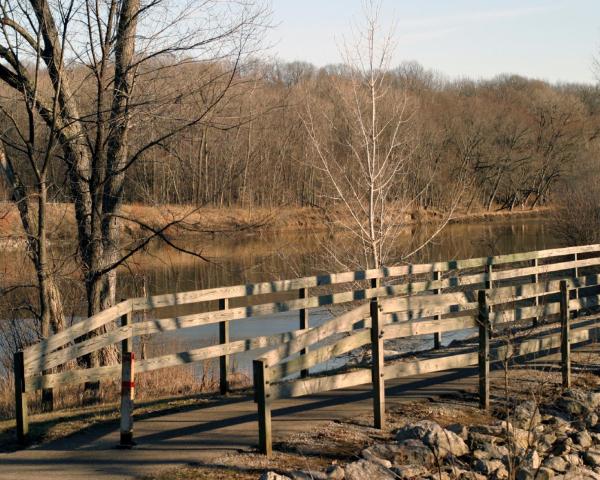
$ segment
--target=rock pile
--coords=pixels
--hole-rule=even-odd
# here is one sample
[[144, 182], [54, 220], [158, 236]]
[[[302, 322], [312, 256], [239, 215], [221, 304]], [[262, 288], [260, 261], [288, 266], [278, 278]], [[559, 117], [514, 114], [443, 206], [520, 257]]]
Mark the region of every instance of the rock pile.
[[360, 452], [360, 459], [343, 466], [334, 465], [324, 472], [292, 472], [282, 476], [270, 471], [261, 477], [266, 480], [309, 479], [319, 480], [416, 479], [437, 479], [502, 480], [513, 478], [520, 480], [547, 480], [600, 479], [600, 424], [597, 417], [600, 412], [600, 393], [572, 389], [566, 391], [552, 404], [539, 406], [530, 401], [516, 405], [509, 419], [497, 420], [492, 425], [448, 425], [444, 428], [434, 421], [424, 420], [408, 424], [397, 430], [393, 441], [373, 444]]

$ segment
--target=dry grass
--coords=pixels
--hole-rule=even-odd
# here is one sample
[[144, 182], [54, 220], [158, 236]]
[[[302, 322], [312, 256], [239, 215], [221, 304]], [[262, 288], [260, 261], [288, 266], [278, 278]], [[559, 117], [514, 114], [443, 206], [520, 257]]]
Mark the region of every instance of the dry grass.
[[[203, 207], [199, 209], [189, 205], [154, 205], [128, 204], [123, 207], [123, 216], [155, 228], [174, 221], [181, 221], [169, 233], [197, 235], [202, 234], [213, 235], [221, 233], [230, 234], [261, 232], [294, 232], [307, 229], [315, 231], [324, 230], [333, 217], [343, 219], [346, 212], [326, 212], [321, 209], [305, 207], [291, 207], [265, 208], [261, 207], [243, 208], [234, 207], [224, 208]], [[64, 203], [53, 203], [48, 205], [49, 239], [70, 239], [76, 229], [73, 205]], [[23, 247], [23, 232], [16, 207], [10, 202], [0, 203], [0, 239], [5, 247]], [[465, 212], [456, 212], [453, 222], [470, 222], [485, 221], [525, 215], [538, 215], [542, 212], [549, 210], [547, 206], [534, 210], [524, 210], [489, 212], [485, 211]], [[418, 211], [407, 215], [405, 220], [407, 225], [421, 222], [425, 223], [438, 221], [442, 215], [433, 211]], [[121, 227], [125, 238], [148, 234], [137, 222], [123, 220]]]

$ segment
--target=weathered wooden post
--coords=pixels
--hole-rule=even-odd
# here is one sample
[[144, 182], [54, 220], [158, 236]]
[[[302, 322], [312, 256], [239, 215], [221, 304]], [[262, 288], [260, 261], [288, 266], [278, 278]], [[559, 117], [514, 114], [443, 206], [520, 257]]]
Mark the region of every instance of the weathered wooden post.
[[494, 285], [493, 284], [493, 265], [491, 264], [487, 264], [485, 268], [485, 282], [484, 280], [486, 290], [492, 289]]
[[479, 404], [481, 409], [488, 410], [490, 403], [490, 364], [489, 360], [490, 356], [490, 310], [488, 306], [486, 292], [485, 290], [478, 290], [478, 316], [479, 338], [478, 364], [479, 368]]
[[[228, 382], [229, 360], [229, 355], [225, 354], [219, 357], [220, 387], [220, 394], [225, 395], [229, 389]], [[229, 343], [230, 339], [229, 321], [221, 321], [219, 324], [219, 343], [222, 345]], [[219, 299], [219, 310], [227, 310], [229, 307], [229, 303], [228, 299]]]
[[[309, 327], [309, 314], [307, 308], [301, 308], [299, 311], [299, 328], [306, 331]], [[304, 299], [308, 298], [308, 288], [299, 288], [299, 299]], [[306, 378], [309, 374], [309, 369], [302, 369], [300, 373], [301, 378]], [[305, 348], [300, 351], [300, 355], [304, 355], [308, 352], [308, 348]]]
[[259, 451], [268, 457], [272, 456], [272, 445], [271, 418], [269, 385], [267, 367], [265, 359], [255, 359], [253, 362], [253, 369], [255, 400], [257, 404], [259, 431]]
[[[493, 265], [491, 264], [487, 264], [485, 270], [486, 275], [485, 285], [484, 283], [485, 290], [489, 290], [494, 288], [494, 282], [493, 278], [494, 276], [494, 272]], [[488, 342], [492, 335], [491, 329], [488, 329]], [[488, 313], [492, 311], [492, 307], [488, 307], [487, 309]]]
[[[533, 327], [537, 327], [539, 324], [539, 320], [538, 309], [540, 303], [539, 300], [539, 295], [536, 294], [535, 297], [534, 301], [534, 305], [536, 308], [536, 314], [533, 319]], [[536, 286], [539, 282], [539, 272], [538, 274], [539, 266], [539, 261], [536, 257], [533, 261], [533, 265], [535, 269], [535, 272], [533, 276], [534, 283]]]
[[28, 441], [29, 426], [28, 417], [28, 410], [27, 397], [25, 383], [24, 355], [23, 351], [19, 351], [14, 354], [14, 372], [15, 394], [15, 409], [17, 433], [17, 439], [20, 445], [26, 445]]
[[385, 391], [384, 368], [384, 354], [383, 331], [382, 319], [380, 314], [378, 301], [375, 299], [370, 302], [371, 332], [372, 360], [373, 409], [374, 407], [374, 427], [380, 429], [385, 428]]
[[[579, 288], [577, 280], [579, 277], [579, 267], [576, 266], [574, 270], [574, 281], [575, 289], [574, 287], [575, 295], [575, 299], [579, 299], [580, 295], [579, 292]], [[573, 314], [574, 318], [577, 318], [578, 316], [579, 311], [579, 307], [574, 310]], [[575, 262], [578, 262], [579, 258], [579, 254], [575, 252], [574, 257]]]
[[[440, 332], [435, 332], [433, 340], [434, 340], [434, 349], [440, 349], [441, 345], [442, 333]], [[436, 282], [440, 280], [441, 276], [440, 271], [433, 271], [433, 281]], [[434, 294], [440, 294], [442, 289], [436, 288], [432, 290]], [[441, 315], [435, 315], [433, 319], [437, 321], [441, 319]]]
[[[122, 371], [121, 394], [120, 419], [120, 440], [119, 447], [124, 448], [130, 448], [134, 446], [133, 435], [133, 415], [135, 391], [135, 376], [134, 365], [133, 340], [132, 336], [122, 340], [122, 351], [121, 355]], [[121, 322], [122, 326], [132, 326], [132, 319], [131, 312], [121, 316]]]
[[571, 384], [570, 339], [569, 296], [569, 292], [566, 281], [562, 280], [560, 283], [560, 309], [561, 331], [561, 360], [562, 382], [563, 388], [570, 388]]
[[[375, 289], [379, 287], [381, 283], [379, 278], [374, 278], [370, 279], [370, 287], [371, 289]], [[365, 328], [365, 322], [364, 320], [360, 320], [353, 325], [353, 330], [357, 330], [360, 329]]]

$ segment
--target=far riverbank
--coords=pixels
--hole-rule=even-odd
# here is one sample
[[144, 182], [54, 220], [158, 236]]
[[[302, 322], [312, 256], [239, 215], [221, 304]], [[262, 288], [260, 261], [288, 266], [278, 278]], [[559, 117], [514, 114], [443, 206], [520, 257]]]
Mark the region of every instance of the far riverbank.
[[[280, 234], [302, 231], [318, 232], [336, 228], [336, 222], [346, 222], [343, 213], [312, 207], [244, 208], [239, 207], [221, 208], [197, 208], [192, 206], [170, 205], [151, 206], [136, 204], [128, 204], [123, 207], [123, 216], [129, 220], [122, 220], [122, 231], [124, 240], [141, 237], [148, 234], [148, 228], [162, 228], [166, 223], [179, 222], [166, 233], [191, 238], [198, 236], [213, 238], [219, 236], [242, 237], [259, 233]], [[524, 209], [490, 211], [484, 210], [458, 211], [453, 214], [449, 223], [456, 224], [503, 221], [511, 219], [541, 217], [552, 211], [552, 207], [540, 207], [533, 210]], [[0, 249], [13, 250], [25, 247], [24, 236], [18, 212], [14, 204], [8, 202], [0, 203]], [[73, 205], [66, 203], [53, 203], [48, 205], [48, 229], [50, 241], [66, 240], [72, 241], [76, 230]], [[427, 210], [417, 210], [406, 214], [403, 222], [406, 227], [445, 221], [447, 217], [444, 213]]]

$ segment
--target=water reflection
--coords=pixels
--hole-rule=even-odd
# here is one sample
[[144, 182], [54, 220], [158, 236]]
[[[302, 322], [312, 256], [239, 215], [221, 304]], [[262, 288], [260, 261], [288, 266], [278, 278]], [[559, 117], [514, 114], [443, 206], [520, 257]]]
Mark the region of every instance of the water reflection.
[[[348, 239], [337, 238], [333, 241], [323, 235], [301, 232], [291, 234], [256, 236], [235, 239], [201, 240], [185, 242], [186, 248], [193, 248], [211, 259], [209, 263], [174, 251], [164, 246], [156, 248], [130, 262], [127, 269], [121, 270], [119, 284], [122, 297], [158, 294], [179, 291], [193, 290], [279, 279], [313, 275], [330, 271], [342, 271], [341, 267], [328, 262], [322, 247], [324, 243], [342, 248], [348, 248]], [[547, 220], [543, 219], [512, 220], [514, 221], [470, 224], [450, 224], [437, 237], [409, 260], [413, 263], [419, 263], [493, 255], [558, 247], [560, 242], [552, 235]], [[408, 244], [412, 232], [406, 232], [397, 239], [399, 244]]]

